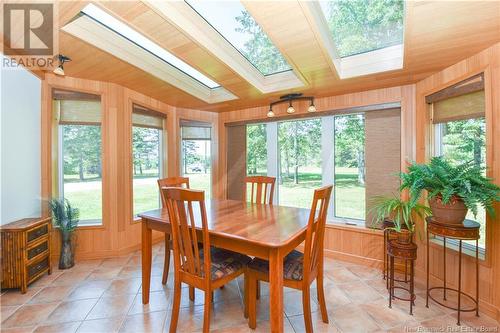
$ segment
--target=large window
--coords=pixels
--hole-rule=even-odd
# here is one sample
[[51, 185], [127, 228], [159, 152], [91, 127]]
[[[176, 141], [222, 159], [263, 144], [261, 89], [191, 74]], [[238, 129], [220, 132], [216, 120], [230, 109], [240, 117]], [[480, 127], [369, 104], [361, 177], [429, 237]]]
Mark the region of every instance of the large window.
[[334, 190], [334, 208], [336, 217], [356, 219], [365, 219], [365, 137], [364, 114], [340, 116], [335, 117], [335, 132], [334, 141], [335, 145]]
[[211, 128], [209, 124], [194, 122], [187, 122], [181, 125], [182, 145], [181, 149], [182, 171], [181, 169], [182, 175], [190, 178], [190, 186], [192, 189], [203, 190], [205, 191], [205, 198], [211, 198]]
[[80, 218], [81, 224], [100, 224], [102, 217], [102, 161], [101, 114], [99, 96], [92, 96], [92, 100], [54, 100], [54, 108], [59, 126], [58, 134], [59, 142], [59, 161], [58, 165], [59, 175], [59, 196], [70, 201], [71, 205], [80, 210]]
[[133, 180], [133, 211], [134, 215], [149, 210], [159, 208], [160, 204], [160, 199], [157, 181], [162, 175], [163, 156], [162, 152], [163, 130], [163, 117], [153, 111], [134, 105], [132, 117], [133, 126], [132, 131]]
[[[462, 163], [465, 161], [474, 161], [475, 164], [486, 167], [486, 151], [485, 120], [482, 116], [481, 118], [462, 120], [451, 121], [435, 125], [436, 133], [436, 155], [442, 155], [456, 163]], [[480, 207], [476, 217], [469, 211], [467, 218], [478, 221], [481, 224], [479, 246], [484, 249], [486, 238], [486, 211]], [[475, 245], [475, 241], [469, 241], [469, 243]]]
[[278, 124], [279, 170], [279, 205], [310, 208], [313, 196], [314, 189], [320, 187], [322, 183], [321, 154], [321, 119], [311, 119], [309, 120], [303, 120], [282, 122]]
[[[444, 156], [452, 162], [457, 164], [469, 161], [483, 167], [486, 175], [486, 133], [484, 83], [482, 73], [449, 87], [425, 98], [431, 107], [432, 122], [434, 126], [434, 156]], [[481, 224], [479, 246], [481, 250], [485, 250], [486, 240], [486, 213], [484, 209], [479, 209], [478, 215], [474, 217], [470, 210], [467, 218], [477, 221]], [[475, 241], [466, 243], [475, 246]]]
[[[265, 175], [277, 177], [275, 203], [285, 206], [310, 208], [314, 190], [324, 185], [335, 184], [330, 203], [328, 220], [340, 223], [372, 225], [369, 213], [371, 199], [375, 196], [388, 196], [398, 192], [401, 160], [400, 149], [400, 109], [392, 107], [374, 109], [366, 112], [335, 115], [287, 121], [271, 122], [264, 124], [250, 124], [246, 126], [246, 175]], [[238, 159], [233, 157], [230, 166], [238, 168]], [[234, 179], [230, 180], [234, 190], [241, 184]], [[239, 172], [232, 172], [232, 177], [239, 177]]]

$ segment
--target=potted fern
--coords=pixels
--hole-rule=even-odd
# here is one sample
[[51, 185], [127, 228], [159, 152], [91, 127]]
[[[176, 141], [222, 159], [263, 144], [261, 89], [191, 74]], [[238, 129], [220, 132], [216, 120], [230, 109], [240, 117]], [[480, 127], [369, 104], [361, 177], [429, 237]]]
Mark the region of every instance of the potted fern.
[[463, 222], [468, 211], [471, 210], [476, 217], [479, 205], [484, 207], [490, 216], [494, 216], [495, 212], [493, 206], [495, 201], [500, 201], [500, 187], [492, 183], [491, 179], [483, 176], [484, 169], [472, 161], [454, 165], [442, 157], [435, 157], [427, 164], [421, 164], [413, 163], [408, 166], [408, 172], [400, 174], [402, 182], [400, 189], [409, 189], [412, 204], [416, 204], [425, 189], [428, 193], [427, 198], [434, 218], [442, 223], [459, 224]]
[[379, 197], [374, 197], [372, 208], [370, 209], [373, 214], [372, 224], [378, 225], [388, 220], [393, 225], [389, 229], [397, 233], [398, 242], [404, 244], [408, 244], [412, 241], [412, 237], [415, 231], [415, 217], [425, 218], [426, 216], [430, 215], [430, 209], [426, 206], [417, 203], [411, 200], [403, 200], [398, 197]]
[[79, 222], [79, 210], [71, 206], [70, 202], [66, 199], [53, 199], [48, 203], [52, 212], [53, 224], [60, 232], [61, 244], [61, 250], [59, 262], [59, 269], [67, 269], [74, 266], [74, 247], [75, 247], [73, 234], [77, 227]]

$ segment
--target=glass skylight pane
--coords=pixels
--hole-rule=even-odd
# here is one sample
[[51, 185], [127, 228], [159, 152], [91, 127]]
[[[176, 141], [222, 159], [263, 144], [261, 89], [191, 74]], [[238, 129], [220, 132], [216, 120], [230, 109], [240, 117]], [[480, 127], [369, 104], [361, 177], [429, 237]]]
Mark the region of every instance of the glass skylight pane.
[[89, 4], [81, 10], [83, 13], [96, 21], [114, 31], [139, 46], [190, 76], [201, 83], [210, 88], [218, 88], [220, 85], [201, 73], [160, 46], [111, 15], [93, 4]]
[[245, 8], [239, 1], [215, 1], [185, 0], [188, 4], [231, 44], [251, 63], [264, 75], [268, 75], [292, 69], [279, 51]]
[[400, 44], [403, 42], [403, 28], [404, 2], [401, 0], [336, 0], [332, 1], [320, 1], [320, 5], [328, 23], [329, 28], [341, 58], [353, 55]]

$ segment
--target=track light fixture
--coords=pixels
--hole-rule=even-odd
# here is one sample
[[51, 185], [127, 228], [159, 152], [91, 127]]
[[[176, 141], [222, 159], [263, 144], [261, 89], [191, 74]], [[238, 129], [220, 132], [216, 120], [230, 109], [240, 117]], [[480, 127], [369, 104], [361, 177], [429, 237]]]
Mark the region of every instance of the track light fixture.
[[289, 104], [287, 111], [288, 114], [292, 114], [296, 111], [294, 107], [293, 106], [292, 101], [297, 100], [308, 100], [310, 101], [310, 105], [307, 110], [309, 112], [316, 112], [316, 108], [314, 104], [314, 97], [308, 96], [307, 97], [303, 96], [302, 97], [302, 93], [293, 93], [287, 95], [281, 96], [279, 100], [271, 103], [270, 104], [269, 112], [267, 114], [268, 117], [272, 117], [276, 116], [272, 109], [274, 105], [281, 103], [285, 103], [288, 102]]
[[71, 61], [72, 60], [68, 57], [61, 54], [59, 54], [55, 57], [58, 59], [59, 63], [58, 67], [56, 67], [53, 71], [53, 73], [57, 75], [64, 76], [65, 74], [63, 66], [65, 62]]

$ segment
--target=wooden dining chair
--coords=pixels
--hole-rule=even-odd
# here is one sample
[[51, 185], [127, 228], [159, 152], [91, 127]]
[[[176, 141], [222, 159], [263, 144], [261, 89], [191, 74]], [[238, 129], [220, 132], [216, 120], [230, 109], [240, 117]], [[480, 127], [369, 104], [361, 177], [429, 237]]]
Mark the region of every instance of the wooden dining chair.
[[[274, 191], [276, 179], [275, 177], [265, 176], [246, 176], [245, 179], [245, 194], [244, 201], [248, 200], [247, 199], [247, 193], [249, 185], [251, 184], [251, 190], [250, 203], [255, 204], [266, 204], [273, 205]], [[257, 288], [256, 295], [257, 299], [260, 299], [261, 290], [260, 286], [260, 282], [257, 282]], [[249, 315], [245, 309], [245, 316]]]
[[[210, 244], [204, 192], [193, 190], [177, 188], [162, 188], [163, 194], [165, 198], [172, 230], [174, 258], [174, 296], [170, 327], [170, 333], [176, 332], [180, 307], [181, 289], [181, 283], [185, 283], [193, 287], [203, 290], [205, 294], [203, 332], [209, 332], [210, 314], [212, 303], [213, 291], [244, 273], [247, 264], [252, 258], [242, 254], [209, 246]], [[194, 217], [199, 214], [198, 223]], [[199, 205], [199, 210], [195, 212], [196, 205]], [[197, 245], [201, 243], [201, 248]]]
[[[162, 190], [163, 187], [180, 187], [190, 189], [189, 182], [189, 178], [185, 177], [169, 177], [167, 178], [159, 179], [157, 180], [160, 192], [160, 195], [162, 203], [162, 207], [166, 209], [166, 202]], [[171, 248], [171, 238], [169, 233], [165, 233], [165, 255], [163, 272], [162, 277], [162, 284], [166, 284], [168, 276], [170, 264]], [[191, 293], [194, 295], [194, 289]]]
[[276, 179], [275, 177], [263, 176], [246, 176], [245, 179], [245, 196], [244, 201], [248, 200], [247, 199], [247, 195], [248, 185], [251, 184], [251, 191], [250, 202], [257, 204], [273, 204], [274, 191]]
[[[284, 286], [302, 291], [302, 296], [303, 308], [306, 332], [313, 332], [312, 327], [310, 297], [310, 285], [316, 278], [317, 282], [317, 296], [319, 303], [323, 322], [328, 324], [328, 316], [325, 301], [323, 286], [323, 257], [324, 253], [323, 246], [326, 219], [329, 202], [333, 186], [331, 185], [315, 190], [305, 238], [304, 253], [294, 250], [285, 257], [283, 265], [283, 270]], [[269, 281], [269, 262], [263, 259], [255, 258], [248, 264], [245, 276], [246, 281], [245, 285], [248, 286], [248, 291], [245, 291], [245, 306], [248, 307], [245, 311], [249, 317], [249, 328], [256, 329], [256, 290], [258, 281]]]

